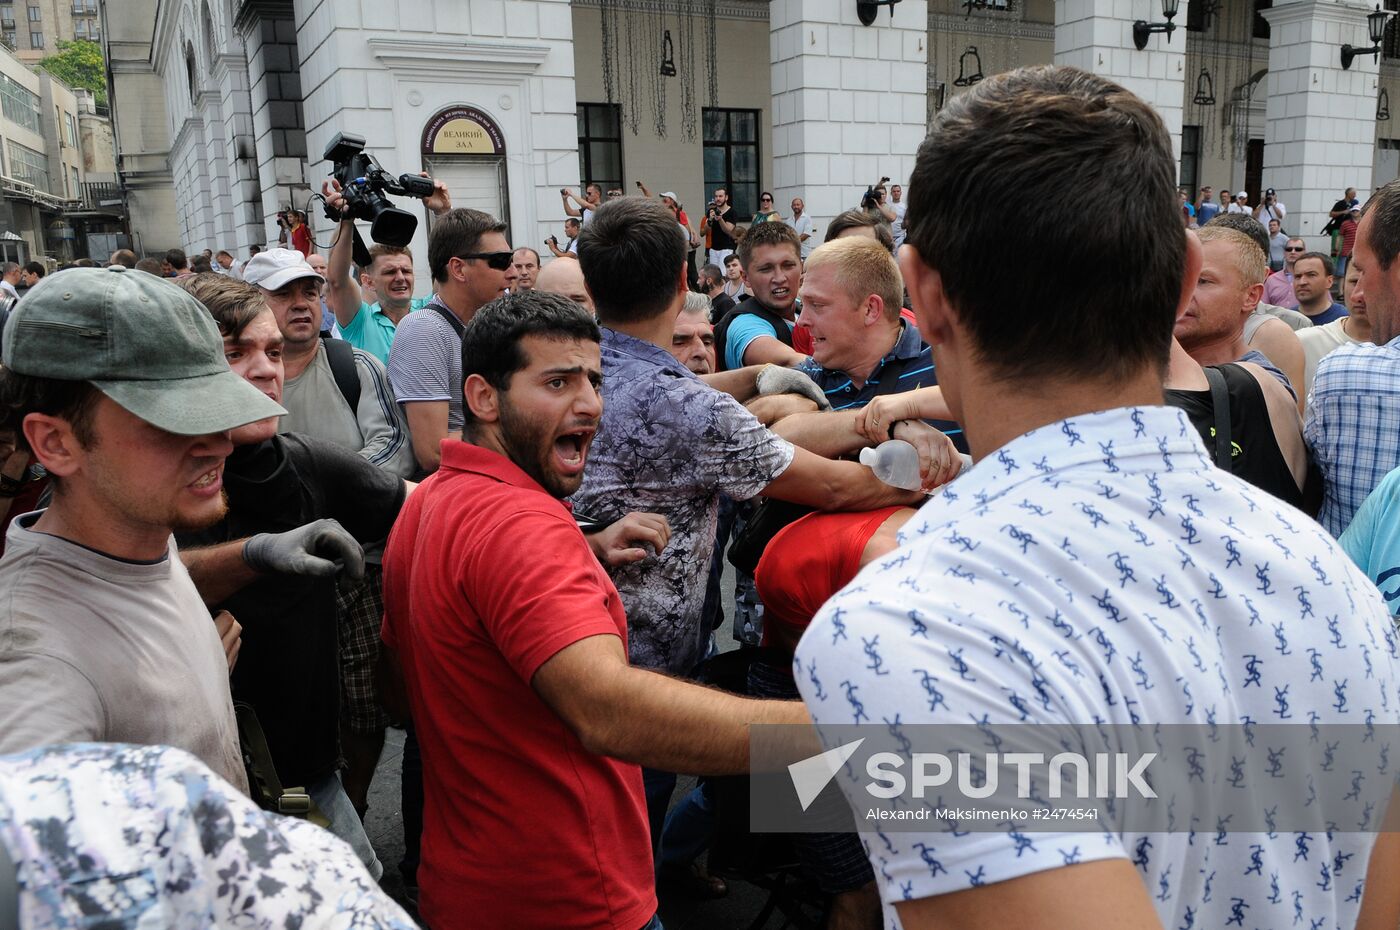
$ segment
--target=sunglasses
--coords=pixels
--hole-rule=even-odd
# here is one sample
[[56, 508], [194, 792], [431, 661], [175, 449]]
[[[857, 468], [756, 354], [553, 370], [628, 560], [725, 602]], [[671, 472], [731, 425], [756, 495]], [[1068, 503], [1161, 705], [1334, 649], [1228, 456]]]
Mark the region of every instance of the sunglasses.
[[513, 252], [509, 251], [478, 253], [466, 253], [455, 257], [463, 260], [476, 259], [484, 260], [489, 268], [496, 270], [505, 270], [513, 264]]
[[766, 197], [761, 197], [760, 202], [772, 203], [772, 198]]
[[1285, 247], [1284, 251], [1289, 252], [1303, 252], [1307, 250], [1303, 247]]

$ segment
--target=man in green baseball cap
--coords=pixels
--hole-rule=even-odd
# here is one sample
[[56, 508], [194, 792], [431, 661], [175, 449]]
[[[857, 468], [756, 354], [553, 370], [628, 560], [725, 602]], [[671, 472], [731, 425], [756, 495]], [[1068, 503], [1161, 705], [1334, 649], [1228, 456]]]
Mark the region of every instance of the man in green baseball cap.
[[49, 508], [16, 518], [9, 528], [0, 581], [0, 754], [71, 740], [173, 745], [191, 752], [232, 783], [247, 790], [228, 685], [228, 671], [237, 655], [240, 627], [227, 612], [212, 618], [177, 554], [171, 531], [201, 528], [218, 521], [225, 511], [221, 480], [232, 428], [284, 414], [282, 407], [229, 369], [220, 332], [199, 302], [169, 281], [119, 268], [70, 270], [46, 277], [9, 313], [0, 350], [0, 427], [13, 428], [19, 444], [49, 473], [53, 495]]

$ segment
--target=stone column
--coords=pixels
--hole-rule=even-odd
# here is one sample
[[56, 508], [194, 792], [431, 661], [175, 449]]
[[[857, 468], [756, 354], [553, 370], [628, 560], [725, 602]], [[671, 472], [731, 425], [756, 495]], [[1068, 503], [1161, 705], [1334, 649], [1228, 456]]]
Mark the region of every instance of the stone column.
[[1174, 21], [1178, 28], [1170, 35], [1159, 33], [1151, 35], [1144, 49], [1138, 50], [1134, 42], [1133, 23], [1138, 20], [1154, 23], [1164, 22], [1160, 0], [1116, 0], [1112, 4], [1093, 0], [1055, 0], [1055, 64], [1075, 67], [1117, 82], [1152, 105], [1162, 117], [1171, 136], [1174, 158], [1180, 160], [1184, 97], [1187, 0], [1182, 0]]
[[1286, 226], [1288, 233], [1305, 237], [1310, 247], [1325, 250], [1329, 241], [1321, 233], [1332, 205], [1347, 187], [1355, 187], [1363, 201], [1370, 192], [1374, 151], [1376, 101], [1379, 63], [1376, 56], [1355, 57], [1349, 70], [1341, 69], [1341, 44], [1369, 47], [1365, 15], [1374, 8], [1364, 3], [1333, 0], [1279, 0], [1272, 9], [1261, 11], [1271, 24], [1266, 135], [1264, 157], [1264, 187], [1273, 187], [1287, 210]]
[[221, 54], [215, 59], [214, 82], [219, 91], [221, 120], [218, 142], [225, 165], [223, 181], [227, 212], [221, 227], [222, 238], [218, 247], [232, 251], [238, 256], [246, 255], [248, 246], [263, 243], [261, 191], [257, 172], [256, 153], [247, 61], [240, 52], [236, 54]]
[[769, 6], [774, 190], [777, 207], [786, 217], [791, 197], [802, 196], [819, 233], [836, 214], [859, 205], [863, 190], [884, 175], [907, 187], [917, 148], [926, 135], [928, 0], [905, 0], [894, 7], [881, 7], [872, 26], [861, 25], [852, 0], [774, 0]]
[[278, 243], [277, 212], [289, 206], [304, 210], [311, 187], [307, 174], [305, 121], [303, 117], [301, 76], [295, 23], [289, 3], [283, 8], [246, 8], [235, 25], [243, 35], [251, 81], [249, 90], [252, 112], [252, 126], [261, 192], [263, 241], [274, 248]]

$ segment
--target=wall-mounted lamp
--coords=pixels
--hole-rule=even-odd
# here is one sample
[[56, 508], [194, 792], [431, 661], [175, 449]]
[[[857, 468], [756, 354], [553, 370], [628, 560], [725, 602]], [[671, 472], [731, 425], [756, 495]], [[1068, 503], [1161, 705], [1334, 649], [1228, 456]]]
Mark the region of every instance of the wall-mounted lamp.
[[1162, 0], [1162, 10], [1166, 23], [1151, 23], [1141, 20], [1136, 21], [1133, 25], [1133, 34], [1135, 46], [1139, 50], [1144, 50], [1151, 34], [1158, 33], [1166, 33], [1168, 43], [1171, 35], [1177, 27], [1173, 21], [1179, 9], [1179, 0]]
[[882, 5], [890, 7], [891, 19], [893, 15], [893, 8], [901, 0], [857, 0], [856, 4], [858, 18], [862, 24], [868, 26], [873, 24]]
[[1354, 47], [1349, 44], [1344, 44], [1341, 48], [1341, 65], [1344, 70], [1350, 68], [1355, 57], [1365, 55], [1378, 55], [1383, 38], [1387, 19], [1390, 14], [1382, 9], [1377, 5], [1375, 11], [1367, 15], [1368, 36], [1372, 45], [1368, 48]]
[[972, 86], [984, 79], [980, 57], [977, 47], [970, 45], [961, 55], [959, 59], [959, 75], [954, 81], [954, 85], [961, 87]]
[[1210, 106], [1215, 104], [1216, 100], [1213, 90], [1213, 79], [1206, 66], [1202, 68], [1196, 84], [1195, 93], [1193, 97], [1193, 104], [1200, 106]]
[[669, 29], [664, 31], [662, 60], [659, 67], [659, 75], [668, 77], [677, 75], [677, 70], [674, 61], [673, 41]]

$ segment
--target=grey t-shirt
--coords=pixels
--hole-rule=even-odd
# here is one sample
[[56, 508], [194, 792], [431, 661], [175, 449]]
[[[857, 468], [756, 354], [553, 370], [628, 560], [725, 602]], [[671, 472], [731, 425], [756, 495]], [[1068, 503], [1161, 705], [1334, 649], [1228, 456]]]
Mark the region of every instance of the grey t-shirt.
[[230, 693], [228, 667], [217, 631], [171, 540], [165, 558], [154, 564], [125, 562], [31, 528], [39, 513], [19, 516], [8, 529], [5, 555], [0, 561], [0, 755], [67, 742], [111, 742], [172, 746], [189, 751], [244, 793], [248, 791]]
[[388, 371], [393, 393], [400, 404], [423, 401], [448, 401], [448, 432], [461, 430], [463, 426], [461, 359], [461, 339], [456, 330], [433, 306], [441, 302], [435, 297], [429, 305], [404, 317], [398, 325], [391, 350]]
[[335, 380], [324, 344], [318, 346], [314, 359], [298, 377], [285, 382], [282, 404], [288, 412], [280, 421], [279, 432], [308, 435], [346, 448], [387, 472], [406, 478], [417, 468], [405, 419], [392, 394], [384, 366], [377, 358], [363, 350], [352, 348], [360, 389], [357, 406], [352, 412]]

